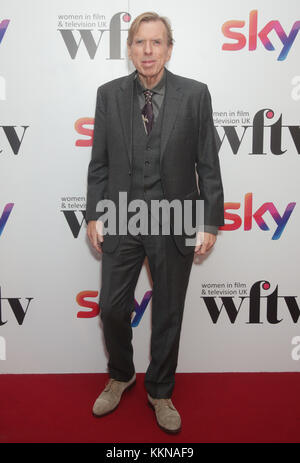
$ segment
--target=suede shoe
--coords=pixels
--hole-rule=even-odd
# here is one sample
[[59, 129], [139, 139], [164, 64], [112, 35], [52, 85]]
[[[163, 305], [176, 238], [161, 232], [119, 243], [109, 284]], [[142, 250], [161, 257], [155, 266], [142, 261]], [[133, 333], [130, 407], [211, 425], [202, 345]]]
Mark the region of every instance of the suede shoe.
[[110, 378], [102, 392], [96, 400], [93, 407], [93, 415], [99, 417], [105, 415], [115, 410], [119, 404], [122, 395], [124, 391], [134, 385], [136, 381], [136, 373], [134, 373], [133, 377], [127, 382], [120, 381]]
[[171, 398], [164, 398], [160, 399], [152, 398], [148, 393], [147, 395], [149, 404], [155, 411], [157, 422], [160, 428], [169, 433], [178, 433], [181, 429], [181, 419], [180, 415], [174, 406], [172, 402]]

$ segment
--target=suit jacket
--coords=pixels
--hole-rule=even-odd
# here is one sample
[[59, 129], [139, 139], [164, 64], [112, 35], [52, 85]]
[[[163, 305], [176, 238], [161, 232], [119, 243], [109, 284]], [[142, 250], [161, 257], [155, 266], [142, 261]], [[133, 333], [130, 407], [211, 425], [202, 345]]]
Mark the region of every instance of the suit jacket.
[[[162, 124], [160, 155], [160, 172], [165, 197], [168, 201], [189, 199], [193, 199], [193, 211], [195, 207], [194, 203], [196, 199], [203, 199], [205, 204], [204, 215], [204, 224], [218, 226], [224, 225], [224, 199], [215, 132], [212, 116], [211, 96], [206, 84], [174, 74], [165, 68], [166, 76], [165, 107]], [[130, 192], [132, 159], [132, 125], [134, 72], [129, 75], [115, 79], [99, 87], [97, 93], [92, 154], [88, 170], [88, 182], [86, 220], [97, 220], [101, 214], [96, 212], [97, 203], [105, 198], [113, 200], [118, 211], [119, 201], [119, 192]], [[119, 235], [105, 235], [102, 247], [107, 252], [114, 251], [119, 241]], [[194, 251], [193, 247], [185, 245], [186, 234], [173, 236], [179, 250], [183, 255]]]

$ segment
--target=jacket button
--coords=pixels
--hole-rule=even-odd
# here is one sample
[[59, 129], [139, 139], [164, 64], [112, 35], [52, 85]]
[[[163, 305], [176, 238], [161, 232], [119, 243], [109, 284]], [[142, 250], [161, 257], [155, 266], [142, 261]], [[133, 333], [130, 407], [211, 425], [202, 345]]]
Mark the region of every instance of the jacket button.
[[128, 171], [128, 175], [131, 176], [131, 171]]

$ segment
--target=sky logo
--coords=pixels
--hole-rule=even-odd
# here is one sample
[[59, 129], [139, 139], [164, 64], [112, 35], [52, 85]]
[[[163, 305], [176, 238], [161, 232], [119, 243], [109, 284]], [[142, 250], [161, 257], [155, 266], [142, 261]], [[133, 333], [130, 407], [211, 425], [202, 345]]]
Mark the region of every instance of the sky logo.
[[[296, 204], [295, 202], [288, 203], [283, 214], [281, 215], [273, 202], [267, 202], [263, 204], [257, 209], [253, 211], [253, 193], [250, 192], [245, 194], [244, 201], [244, 211], [241, 211], [241, 214], [235, 214], [228, 211], [233, 210], [239, 210], [241, 206], [241, 203], [227, 202], [224, 205], [224, 216], [225, 220], [232, 221], [220, 227], [220, 230], [237, 230], [243, 225], [244, 230], [248, 231], [252, 229], [253, 218], [261, 230], [265, 231], [269, 231], [270, 229], [264, 218], [265, 215], [268, 211], [275, 224], [275, 229], [272, 236], [272, 240], [278, 240], [281, 236], [294, 209]], [[244, 218], [244, 224], [242, 223]]]
[[[76, 299], [77, 304], [81, 307], [88, 309], [77, 312], [77, 318], [82, 318], [86, 319], [89, 318], [93, 318], [99, 315], [101, 309], [98, 302], [88, 300], [88, 298], [95, 298], [99, 299], [99, 291], [94, 291], [86, 290], [77, 294]], [[131, 326], [136, 328], [139, 324], [149, 303], [152, 296], [152, 290], [148, 290], [144, 295], [142, 300], [140, 304], [134, 298], [134, 307], [132, 307], [131, 320]]]
[[7, 221], [10, 214], [14, 205], [14, 203], [8, 203], [4, 208], [3, 212], [0, 218], [0, 237], [2, 233]]
[[6, 19], [0, 22], [0, 43], [1, 43], [6, 31], [9, 24], [10, 20]]
[[[278, 20], [272, 20], [269, 22], [258, 32], [258, 10], [252, 10], [249, 15], [249, 24], [248, 47], [250, 51], [256, 50], [257, 46], [257, 38], [259, 38], [266, 50], [274, 52], [275, 48], [268, 36], [273, 30], [276, 33], [283, 45], [277, 60], [281, 61], [285, 60], [294, 42], [300, 28], [300, 21], [295, 21], [288, 36]], [[225, 37], [235, 40], [237, 42], [231, 43], [224, 43], [222, 46], [222, 50], [229, 51], [236, 51], [244, 48], [247, 42], [247, 37], [240, 32], [235, 31], [232, 29], [242, 29], [245, 25], [245, 20], [229, 20], [223, 24], [222, 31]]]

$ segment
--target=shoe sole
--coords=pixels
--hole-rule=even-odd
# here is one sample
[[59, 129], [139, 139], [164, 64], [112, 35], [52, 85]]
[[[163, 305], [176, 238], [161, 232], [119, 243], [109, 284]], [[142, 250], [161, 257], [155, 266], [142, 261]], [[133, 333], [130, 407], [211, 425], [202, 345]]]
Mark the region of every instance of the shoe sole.
[[126, 387], [122, 393], [119, 403], [112, 409], [100, 415], [96, 414], [93, 411], [92, 413], [94, 417], [99, 418], [100, 418], [109, 414], [115, 410], [119, 406], [123, 395], [125, 391], [127, 391], [136, 384], [136, 378], [133, 383]]
[[[164, 431], [170, 434], [176, 434], [181, 431], [182, 427], [183, 426], [181, 426], [175, 430], [171, 430], [162, 426], [158, 421], [157, 418], [156, 419], [156, 421], [159, 427]], [[148, 404], [155, 412], [155, 408], [153, 404], [148, 400]], [[156, 417], [156, 415], [154, 416]]]

